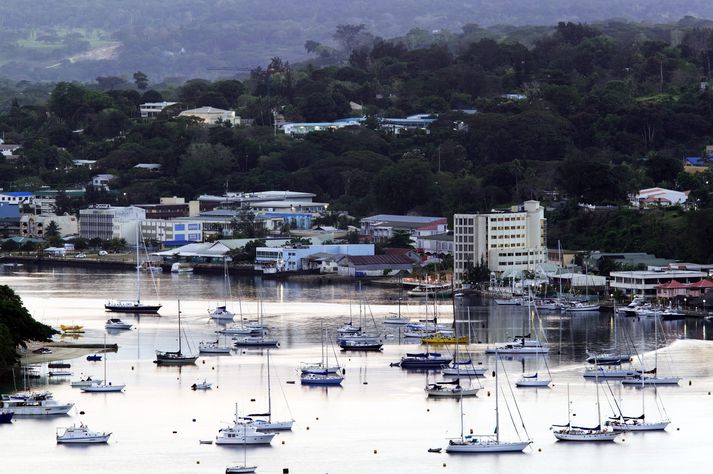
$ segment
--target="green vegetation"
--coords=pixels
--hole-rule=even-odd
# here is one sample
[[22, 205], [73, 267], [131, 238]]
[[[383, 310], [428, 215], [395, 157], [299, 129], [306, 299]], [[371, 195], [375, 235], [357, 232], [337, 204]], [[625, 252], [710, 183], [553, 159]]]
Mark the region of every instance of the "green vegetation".
[[6, 285], [0, 285], [0, 371], [15, 364], [19, 358], [15, 348], [19, 346], [26, 347], [25, 342], [29, 340], [48, 341], [56, 331], [50, 327], [34, 320], [22, 303], [20, 297], [15, 294], [13, 290]]
[[[132, 81], [101, 74], [95, 84], [57, 83], [46, 103], [25, 103], [21, 92], [32, 87], [26, 84], [15, 85], [16, 99], [0, 118], [6, 140], [23, 144], [18, 161], [0, 161], [0, 187], [9, 190], [32, 190], [44, 185], [62, 189], [84, 185], [94, 173], [114, 173], [111, 192], [89, 189], [82, 199], [59, 198], [60, 211], [74, 211], [88, 204], [156, 202], [161, 195], [179, 195], [191, 199], [202, 193], [217, 193], [225, 189], [251, 191], [286, 189], [315, 192], [319, 201], [331, 202], [329, 221], [345, 223], [344, 213], [357, 217], [378, 212], [452, 216], [456, 212], [485, 211], [535, 198], [561, 208], [550, 220], [549, 242], [560, 239], [565, 247], [611, 250], [643, 250], [665, 257], [710, 261], [705, 238], [713, 184], [712, 172], [693, 175], [683, 172], [683, 156], [702, 155], [704, 147], [713, 143], [713, 93], [705, 88], [713, 55], [713, 30], [704, 22], [685, 19], [675, 25], [647, 26], [616, 22], [594, 25], [562, 23], [553, 28], [527, 27], [502, 30], [497, 40], [487, 37], [491, 32], [472, 24], [460, 34], [411, 33], [392, 40], [379, 39], [361, 25], [340, 25], [333, 37], [336, 47], [313, 41], [307, 47], [316, 56], [311, 63], [298, 68], [276, 56], [244, 80], [191, 80], [177, 86], [154, 84], [150, 74], [135, 70]], [[137, 118], [140, 102], [178, 100], [182, 107], [209, 106], [234, 109], [241, 117], [253, 120], [254, 127], [201, 126], [191, 119], [175, 117], [178, 107], [149, 122]], [[576, 203], [625, 206], [632, 191], [654, 185], [689, 191], [693, 211], [676, 210], [646, 213], [622, 210], [588, 212], [577, 208]], [[280, 114], [288, 121], [325, 120], [365, 114], [365, 125], [293, 138], [275, 132], [273, 120]], [[439, 114], [429, 130], [395, 135], [379, 127], [379, 117], [401, 117], [418, 113]], [[236, 237], [259, 238], [249, 215], [236, 220]], [[94, 170], [71, 166], [75, 159], [98, 160]], [[160, 172], [135, 169], [137, 163], [160, 163]], [[364, 109], [352, 111], [351, 103], [359, 104]]]

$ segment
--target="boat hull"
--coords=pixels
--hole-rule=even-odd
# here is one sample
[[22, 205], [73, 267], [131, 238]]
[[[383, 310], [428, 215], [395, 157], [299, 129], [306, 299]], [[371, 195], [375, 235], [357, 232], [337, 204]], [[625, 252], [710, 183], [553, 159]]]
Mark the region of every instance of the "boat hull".
[[264, 433], [256, 433], [254, 434], [240, 435], [231, 438], [219, 436], [216, 437], [215, 444], [218, 445], [249, 445], [270, 444], [275, 435], [276, 434]]
[[619, 436], [619, 433], [614, 431], [596, 432], [583, 432], [561, 431], [554, 430], [553, 434], [558, 440], [565, 441], [593, 442], [608, 441], [614, 441], [617, 436]]
[[141, 304], [127, 305], [105, 304], [105, 309], [111, 312], [130, 313], [135, 313], [146, 314], [157, 313], [163, 305], [147, 305]]
[[[682, 378], [676, 377], [646, 377], [643, 381], [643, 385], [678, 385], [681, 379]], [[628, 385], [642, 385], [642, 380], [635, 378], [628, 379], [622, 380], [621, 384]]]
[[167, 359], [159, 358], [153, 361], [158, 365], [165, 366], [174, 366], [191, 365], [196, 363], [197, 357], [180, 357], [182, 358]]
[[79, 438], [73, 438], [63, 439], [59, 437], [57, 439], [57, 444], [102, 444], [107, 443], [110, 436], [110, 433], [105, 435], [97, 436], [93, 437]]
[[293, 420], [285, 421], [272, 421], [272, 422], [264, 420], [254, 420], [253, 424], [258, 431], [287, 431], [291, 430], [294, 422]]
[[477, 388], [473, 389], [451, 390], [434, 390], [424, 389], [429, 397], [444, 398], [452, 398], [471, 397], [475, 397], [480, 389]]
[[89, 386], [83, 387], [81, 391], [84, 393], [105, 393], [118, 392], [122, 392], [126, 385], [91, 385]]
[[343, 380], [343, 377], [339, 376], [309, 377], [305, 376], [301, 378], [301, 384], [309, 386], [340, 386]]
[[549, 387], [551, 380], [549, 379], [521, 379], [515, 382], [516, 387]]
[[603, 379], [612, 378], [621, 378], [632, 377], [636, 375], [636, 372], [632, 370], [618, 369], [613, 369], [605, 370], [607, 369], [598, 371], [594, 370], [586, 370], [583, 375], [583, 377], [588, 378], [599, 378]]
[[443, 368], [441, 373], [445, 376], [483, 376], [487, 370], [487, 368], [474, 368], [470, 367], [464, 368], [455, 368], [449, 367], [447, 368]]
[[225, 471], [226, 474], [252, 473], [256, 472], [257, 468], [257, 466], [228, 466]]
[[512, 442], [482, 441], [477, 442], [451, 442], [446, 449], [446, 452], [451, 453], [483, 453], [506, 452], [520, 452], [530, 445], [532, 441]]
[[648, 431], [660, 431], [665, 430], [670, 423], [670, 421], [661, 421], [659, 422], [628, 423], [611, 422], [609, 425], [614, 431], [621, 432]]

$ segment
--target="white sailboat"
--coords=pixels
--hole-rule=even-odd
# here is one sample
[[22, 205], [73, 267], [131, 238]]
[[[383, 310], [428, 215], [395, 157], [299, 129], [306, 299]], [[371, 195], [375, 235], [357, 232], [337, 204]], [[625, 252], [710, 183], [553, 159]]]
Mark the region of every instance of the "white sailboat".
[[[618, 416], [612, 417], [605, 423], [615, 431], [659, 431], [664, 430], [671, 423], [667, 416], [661, 420], [655, 421], [651, 421], [646, 419], [645, 390], [641, 390], [641, 405], [642, 415], [635, 417], [625, 416], [617, 403], [618, 412]], [[658, 400], [658, 395], [655, 390], [655, 399]], [[641, 388], [644, 387], [643, 380]]]
[[641, 363], [641, 369], [635, 376], [622, 380], [622, 384], [627, 385], [639, 385], [643, 386], [666, 385], [678, 385], [682, 377], [672, 376], [662, 377], [658, 375], [658, 326], [659, 322], [658, 318], [654, 321], [655, 331], [655, 348], [654, 355], [655, 359], [654, 368], [648, 371], [645, 370], [643, 364], [643, 356]]
[[[247, 473], [253, 473], [257, 470], [257, 466], [247, 466], [247, 443], [243, 443], [243, 450], [244, 458], [242, 464], [237, 464], [229, 465], [226, 469], [226, 474]], [[247, 425], [243, 425], [244, 429], [244, 437], [247, 437]]]
[[82, 392], [89, 393], [101, 393], [122, 392], [126, 385], [122, 384], [113, 385], [112, 382], [107, 382], [107, 363], [106, 340], [106, 333], [104, 336], [104, 355], [103, 359], [104, 365], [104, 381], [97, 381], [87, 386], [83, 386], [81, 389]]
[[227, 309], [227, 305], [230, 292], [230, 286], [228, 268], [227, 264], [231, 257], [225, 256], [223, 259], [223, 274], [224, 286], [223, 290], [224, 294], [224, 303], [221, 305], [216, 305], [216, 308], [209, 310], [209, 315], [211, 319], [222, 321], [233, 321], [235, 314]]
[[114, 312], [135, 313], [146, 314], [157, 313], [162, 306], [161, 304], [152, 304], [141, 302], [141, 272], [140, 255], [139, 251], [141, 242], [139, 232], [139, 227], [137, 224], [136, 237], [137, 241], [136, 246], [136, 285], [137, 297], [135, 301], [117, 300], [108, 301], [104, 306], [106, 310]]
[[[551, 375], [547, 361], [546, 353], [541, 353], [546, 371], [546, 375], [539, 372], [539, 364], [538, 367], [538, 371], [528, 374], [523, 373], [520, 379], [515, 382], [516, 387], [548, 387], [552, 381]], [[536, 307], [531, 302], [531, 296], [528, 300], [528, 307], [532, 307], [535, 315], [539, 317]]]
[[496, 352], [495, 389], [495, 428], [494, 435], [464, 435], [463, 410], [463, 401], [461, 396], [460, 405], [460, 439], [451, 439], [446, 449], [447, 453], [485, 453], [508, 452], [517, 452], [522, 451], [533, 442], [531, 439], [512, 441], [504, 441], [500, 439], [499, 397], [499, 389], [498, 368], [499, 356]]
[[222, 355], [231, 353], [231, 347], [224, 344], [220, 344], [219, 339], [214, 341], [199, 341], [199, 354], [204, 355]]
[[[258, 430], [265, 431], [284, 431], [291, 430], [294, 420], [276, 421], [272, 419], [271, 383], [270, 358], [270, 352], [268, 348], [267, 353], [267, 377], [268, 381], [267, 385], [268, 403], [268, 411], [265, 413], [250, 414], [244, 419], [252, 422]], [[267, 419], [261, 418], [253, 418], [256, 417], [267, 417]]]
[[236, 347], [279, 347], [279, 340], [274, 337], [270, 337], [266, 335], [265, 327], [263, 323], [264, 313], [263, 301], [259, 298], [258, 302], [259, 320], [259, 324], [255, 326], [262, 330], [256, 335], [251, 335], [240, 337], [233, 337], [233, 345]]
[[328, 358], [328, 354], [325, 360], [325, 354], [327, 350], [325, 343], [326, 343], [325, 328], [321, 325], [320, 335], [321, 337], [321, 358], [319, 362], [303, 363], [301, 364], [300, 369], [301, 374], [315, 374], [319, 375], [334, 374], [341, 374], [343, 371], [337, 361], [335, 365], [329, 365]]
[[597, 403], [598, 425], [595, 427], [585, 427], [573, 426], [571, 422], [571, 407], [569, 385], [567, 386], [568, 402], [568, 423], [565, 425], [553, 425], [551, 427], [553, 434], [558, 440], [567, 441], [614, 441], [619, 434], [610, 428], [606, 427], [602, 427], [601, 420], [601, 412], [599, 400], [599, 383], [596, 384], [597, 396]]
[[322, 327], [321, 338], [322, 360], [317, 364], [312, 364], [307, 370], [301, 369], [300, 381], [302, 385], [329, 386], [340, 386], [344, 378], [344, 371], [338, 364], [335, 366], [330, 366], [329, 362], [328, 351], [326, 344], [328, 340], [326, 330]]

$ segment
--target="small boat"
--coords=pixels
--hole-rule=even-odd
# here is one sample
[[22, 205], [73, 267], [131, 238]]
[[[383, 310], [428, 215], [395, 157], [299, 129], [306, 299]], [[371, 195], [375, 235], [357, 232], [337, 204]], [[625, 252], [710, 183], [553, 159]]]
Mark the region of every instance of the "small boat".
[[600, 365], [619, 365], [631, 362], [632, 358], [629, 354], [595, 354], [589, 356], [586, 361], [591, 364]]
[[55, 400], [50, 392], [41, 392], [37, 393], [29, 393], [10, 395], [0, 395], [0, 409], [6, 409], [12, 411], [18, 416], [38, 416], [61, 415], [67, 414], [74, 405], [73, 403], [60, 403]]
[[179, 273], [177, 274], [191, 273], [193, 272], [193, 268], [189, 263], [181, 262], [176, 262], [172, 264], [171, 269], [170, 268], [171, 273]]
[[62, 369], [59, 369], [55, 370], [51, 370], [48, 372], [48, 376], [51, 377], [65, 377], [73, 375], [73, 374], [70, 370]]
[[272, 433], [262, 432], [257, 429], [255, 425], [247, 421], [241, 419], [238, 414], [238, 409], [236, 404], [234, 425], [219, 430], [215, 440], [215, 445], [243, 445], [270, 444], [276, 433]]
[[88, 355], [86, 358], [87, 361], [100, 361], [102, 360], [102, 356], [97, 354], [90, 354], [92, 355]]
[[4, 424], [11, 423], [14, 413], [13, 411], [3, 409], [1, 410], [0, 411], [0, 424]]
[[440, 332], [435, 333], [435, 334], [424, 337], [421, 339], [422, 343], [427, 344], [438, 344], [442, 345], [449, 344], [468, 344], [468, 336], [459, 336], [459, 337], [447, 335]]
[[60, 328], [63, 333], [68, 334], [81, 334], [85, 332], [82, 325], [78, 325], [74, 324], [75, 325], [60, 325]]
[[256, 472], [257, 466], [248, 466], [244, 464], [240, 465], [236, 464], [237, 465], [231, 465], [226, 467], [225, 474], [248, 473], [252, 473]]
[[64, 362], [52, 362], [48, 364], [48, 368], [53, 369], [67, 369], [71, 368], [71, 364]]
[[303, 363], [300, 367], [300, 372], [305, 374], [309, 373], [316, 374], [335, 374], [342, 373], [342, 368], [338, 366], [325, 366], [321, 361], [316, 363]]
[[351, 321], [350, 321], [337, 329], [336, 331], [338, 335], [355, 334], [361, 332], [361, 327], [357, 327], [353, 326]]
[[686, 318], [686, 314], [682, 311], [669, 307], [660, 313], [662, 320], [678, 320]]
[[476, 396], [480, 388], [476, 387], [465, 388], [460, 385], [460, 379], [456, 379], [452, 381], [442, 381], [430, 384], [425, 387], [425, 391], [429, 397], [472, 397]]
[[[104, 381], [98, 380], [91, 384], [81, 387], [82, 392], [87, 393], [101, 393], [122, 392], [126, 385], [124, 384], [119, 384], [115, 385], [110, 382], [106, 383], [107, 377], [107, 359], [105, 356], [103, 365], [104, 371]], [[106, 334], [104, 334], [104, 349], [106, 352]]]
[[586, 368], [583, 377], [588, 378], [601, 378], [605, 379], [610, 378], [623, 378], [635, 376], [638, 373], [632, 369], [626, 369], [619, 367], [607, 367], [599, 365], [598, 366]]
[[89, 376], [85, 376], [87, 377], [82, 377], [78, 380], [70, 382], [70, 386], [76, 388], [86, 387], [90, 386], [94, 384], [100, 384], [104, 381], [101, 379], [96, 379]]
[[201, 341], [199, 344], [199, 354], [230, 354], [232, 347], [221, 345], [217, 339], [216, 341]]
[[564, 307], [565, 312], [591, 312], [600, 311], [600, 304], [594, 304], [583, 302], [574, 302], [567, 306]]
[[132, 324], [125, 322], [120, 319], [116, 318], [109, 318], [105, 324], [105, 328], [109, 330], [129, 330], [133, 328]]
[[236, 347], [279, 347], [279, 340], [275, 338], [263, 336], [260, 336], [248, 336], [237, 338], [233, 338], [233, 345]]
[[191, 389], [195, 391], [196, 390], [207, 390], [212, 389], [212, 383], [208, 383], [204, 378], [204, 382], [194, 383], [191, 385]]
[[[85, 425], [82, 422], [79, 427], [75, 425], [65, 428], [57, 428], [56, 441], [59, 444], [96, 444], [107, 443], [111, 433], [101, 432], [93, 432]], [[60, 430], [64, 431], [60, 434]]]
[[649, 376], [645, 375], [639, 373], [633, 377], [627, 378], [620, 382], [624, 385], [678, 385], [682, 377], [669, 376], [671, 377], [659, 377], [656, 375]]
[[443, 367], [441, 373], [444, 376], [474, 376], [479, 377], [484, 375], [487, 370], [486, 367], [472, 365], [472, 361], [460, 362], [453, 361], [448, 365]]
[[452, 358], [447, 356], [444, 356], [439, 353], [425, 352], [427, 353], [407, 353], [406, 356], [402, 357], [399, 364], [402, 369], [425, 369], [436, 370], [441, 369], [442, 366], [447, 365], [451, 362]]
[[183, 334], [181, 330], [181, 320], [180, 299], [178, 302], [178, 351], [156, 351], [156, 360], [153, 361], [158, 365], [168, 365], [175, 366], [195, 364], [198, 356], [189, 355], [182, 353], [182, 344]]
[[522, 298], [512, 297], [510, 298], [497, 298], [494, 300], [497, 305], [501, 305], [518, 306], [522, 305]]
[[235, 314], [227, 309], [228, 300], [230, 295], [230, 283], [227, 262], [232, 259], [226, 256], [223, 259], [223, 276], [224, 284], [223, 291], [224, 301], [223, 305], [219, 304], [213, 310], [209, 310], [209, 315], [211, 319], [223, 321], [232, 321], [235, 315]]
[[539, 354], [549, 352], [549, 348], [543, 345], [540, 341], [532, 339], [529, 334], [524, 336], [516, 336], [510, 342], [497, 343], [492, 347], [486, 348], [485, 352], [490, 354], [494, 353], [505, 354]]
[[225, 305], [220, 305], [213, 309], [214, 310], [209, 310], [209, 315], [211, 319], [225, 321], [232, 321], [235, 315], [233, 312], [229, 311]]
[[338, 340], [338, 344], [343, 351], [378, 351], [382, 350], [383, 342], [378, 337], [365, 334], [356, 334], [350, 336], [341, 338]]
[[441, 297], [447, 297], [452, 295], [453, 291], [452, 285], [448, 282], [443, 284], [421, 284], [415, 287], [411, 290], [407, 291], [407, 295], [411, 297], [428, 297], [432, 298]]

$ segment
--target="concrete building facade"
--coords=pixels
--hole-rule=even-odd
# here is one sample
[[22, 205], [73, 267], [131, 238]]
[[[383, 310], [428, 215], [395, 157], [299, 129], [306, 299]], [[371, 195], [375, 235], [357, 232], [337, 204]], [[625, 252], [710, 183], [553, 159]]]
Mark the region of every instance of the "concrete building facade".
[[506, 211], [495, 211], [485, 214], [455, 214], [454, 219], [454, 277], [456, 282], [462, 282], [469, 267], [484, 262], [491, 271], [497, 273], [528, 270], [533, 271], [547, 260], [546, 235], [546, 221], [543, 208], [538, 201], [524, 201], [523, 206], [516, 206]]
[[[80, 210], [79, 220], [80, 232], [81, 237], [87, 239], [99, 238], [103, 240], [109, 240], [113, 238], [126, 238], [127, 242], [131, 243], [135, 243], [135, 235], [136, 223], [146, 219], [146, 210], [134, 206], [124, 207], [117, 207], [98, 204], [93, 207]], [[132, 229], [131, 227], [130, 222], [134, 222]], [[132, 232], [134, 235], [133, 239], [131, 236]]]

